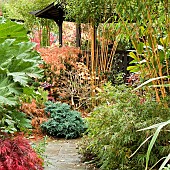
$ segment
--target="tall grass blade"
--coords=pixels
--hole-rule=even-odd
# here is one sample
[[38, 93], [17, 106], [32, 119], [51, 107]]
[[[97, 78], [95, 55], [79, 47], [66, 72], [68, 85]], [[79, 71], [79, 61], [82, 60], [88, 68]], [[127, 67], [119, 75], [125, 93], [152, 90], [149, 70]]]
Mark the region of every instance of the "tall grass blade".
[[131, 154], [129, 158], [133, 157], [142, 146], [154, 135], [152, 135], [150, 136], [143, 141], [133, 154]]
[[167, 157], [163, 157], [157, 161], [149, 170], [151, 170], [161, 161]]
[[158, 127], [155, 133], [154, 132], [154, 136], [153, 136], [148, 148], [146, 156], [146, 165], [145, 170], [149, 169], [148, 168], [150, 154], [154, 144], [155, 144], [155, 142], [160, 132], [163, 127], [170, 123], [170, 120], [169, 120], [165, 122], [164, 122], [151, 126], [147, 128], [141, 129], [142, 130], [146, 130], [154, 128], [158, 126]]
[[155, 124], [151, 126], [141, 129], [137, 130], [138, 131], [142, 131], [151, 129], [156, 128], [160, 127], [159, 126], [163, 127], [167, 125], [168, 124], [170, 124], [170, 120], [167, 120], [169, 121], [158, 123], [159, 124]]
[[132, 91], [134, 91], [144, 86], [153, 81], [166, 78], [170, 78], [169, 76], [162, 76], [160, 77], [152, 78], [146, 81], [137, 87]]
[[145, 170], [149, 169], [148, 168], [150, 154], [152, 149], [159, 134], [161, 129], [162, 129], [163, 126], [159, 126], [154, 134], [154, 136], [153, 136], [148, 148], [146, 156], [146, 165]]

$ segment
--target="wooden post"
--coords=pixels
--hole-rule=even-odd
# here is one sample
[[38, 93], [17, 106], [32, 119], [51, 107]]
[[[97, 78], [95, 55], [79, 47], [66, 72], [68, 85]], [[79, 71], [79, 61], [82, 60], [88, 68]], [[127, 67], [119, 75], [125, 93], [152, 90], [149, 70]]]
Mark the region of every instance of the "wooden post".
[[62, 26], [63, 20], [55, 20], [55, 21], [57, 24], [59, 28], [59, 47], [62, 47], [63, 43], [62, 45]]
[[81, 24], [76, 24], [76, 47], [81, 47]]
[[62, 45], [62, 22], [58, 24], [59, 30], [59, 46], [62, 47], [63, 43]]

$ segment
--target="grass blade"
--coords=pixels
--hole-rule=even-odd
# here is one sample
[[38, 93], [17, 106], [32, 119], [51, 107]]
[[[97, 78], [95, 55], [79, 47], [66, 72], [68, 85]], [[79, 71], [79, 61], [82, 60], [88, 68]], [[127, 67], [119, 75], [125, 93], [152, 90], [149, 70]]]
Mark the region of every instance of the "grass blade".
[[132, 91], [134, 91], [148, 84], [153, 81], [161, 79], [168, 78], [170, 76], [162, 76], [160, 77], [152, 78], [146, 81], [137, 87]]
[[150, 136], [143, 141], [133, 154], [131, 154], [129, 158], [133, 157], [140, 148], [154, 135], [152, 135]]
[[152, 149], [159, 134], [161, 129], [162, 129], [163, 126], [159, 126], [154, 134], [154, 136], [153, 136], [148, 148], [146, 156], [146, 165], [145, 170], [149, 169], [148, 168], [150, 154]]
[[158, 128], [160, 126], [164, 127], [165, 126], [168, 124], [170, 124], [170, 120], [167, 120], [169, 121], [158, 123], [159, 124], [155, 124], [151, 126], [141, 129], [137, 130], [138, 131], [142, 131], [151, 129], [156, 128]]
[[151, 170], [161, 161], [167, 157], [163, 157], [157, 161], [149, 170]]

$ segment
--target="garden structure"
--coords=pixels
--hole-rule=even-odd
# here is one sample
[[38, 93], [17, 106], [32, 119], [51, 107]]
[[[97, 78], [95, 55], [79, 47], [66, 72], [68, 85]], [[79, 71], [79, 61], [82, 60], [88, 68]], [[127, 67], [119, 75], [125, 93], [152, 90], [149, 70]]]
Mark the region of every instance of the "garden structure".
[[[47, 19], [51, 19], [55, 21], [58, 26], [59, 30], [59, 43], [61, 47], [62, 45], [62, 29], [63, 21], [75, 22], [75, 19], [73, 18], [66, 18], [67, 11], [65, 6], [67, 5], [62, 1], [58, 3], [54, 3], [54, 2], [43, 9], [35, 11], [30, 12], [30, 14], [35, 15], [35, 17], [45, 18]], [[118, 54], [122, 54], [119, 59], [123, 62], [119, 62], [119, 64], [122, 63], [119, 68], [120, 68], [119, 71], [121, 70], [124, 71], [127, 75], [127, 68], [129, 61], [130, 63], [129, 57], [127, 57], [126, 51], [120, 50], [122, 51], [117, 51]], [[81, 47], [81, 24], [76, 24], [76, 47]], [[96, 32], [97, 27], [94, 27], [93, 32], [94, 33], [93, 36], [94, 45], [93, 50], [94, 48], [94, 53], [96, 53]], [[85, 23], [89, 21], [84, 21]], [[124, 58], [125, 60], [121, 59]], [[112, 20], [109, 21], [112, 22]], [[111, 15], [110, 13], [109, 15]], [[109, 17], [108, 15], [107, 17]], [[112, 43], [111, 45], [113, 45]], [[123, 70], [122, 69], [123, 67]]]
[[[61, 47], [62, 45], [62, 25], [64, 20], [67, 21], [73, 22], [75, 20], [71, 19], [66, 19], [65, 16], [66, 14], [64, 9], [64, 5], [63, 3], [59, 3], [57, 4], [53, 3], [51, 4], [45, 8], [41, 10], [31, 12], [29, 13], [36, 16], [34, 17], [37, 17], [49, 19], [53, 19], [55, 21], [59, 28], [59, 43]], [[77, 24], [76, 31], [76, 46], [79, 47], [80, 47], [80, 39], [81, 35], [80, 31], [81, 29], [79, 24]]]
[[[84, 61], [83, 61], [86, 65], [90, 72], [92, 78], [91, 83], [92, 91], [92, 96], [96, 95], [93, 92], [96, 88], [97, 87], [101, 86], [99, 82], [104, 82], [106, 78], [105, 74], [112, 74], [112, 77], [114, 77], [116, 73], [121, 72], [125, 73], [124, 77], [124, 81], [125, 83], [128, 76], [129, 76], [129, 72], [127, 71], [127, 67], [128, 67], [131, 60], [126, 49], [120, 49], [116, 50], [117, 48], [117, 42], [104, 42], [105, 40], [102, 43], [102, 45], [97, 44], [98, 39], [97, 36], [97, 31], [99, 28], [99, 24], [96, 25], [88, 28], [88, 32], [90, 32], [90, 49], [82, 49], [81, 32], [81, 24], [79, 23], [89, 23], [87, 22], [89, 21], [85, 20], [78, 23], [76, 25], [76, 47], [78, 47], [83, 50], [81, 50], [81, 55]], [[35, 17], [50, 19], [54, 20], [58, 26], [59, 30], [59, 41], [60, 47], [63, 45], [62, 40], [62, 29], [63, 21], [77, 22], [74, 18], [70, 18], [66, 17], [66, 16], [68, 12], [66, 8], [66, 4], [62, 1], [60, 2], [53, 3], [41, 10], [30, 12], [30, 14], [35, 15]], [[107, 14], [107, 18], [111, 17], [112, 12]], [[102, 18], [104, 14], [100, 14], [102, 15], [97, 17]], [[113, 67], [116, 72], [112, 73]], [[105, 56], [109, 56], [109, 59], [105, 59], [108, 58]], [[112, 21], [113, 20], [108, 21], [111, 23]], [[100, 21], [103, 22], [105, 21]]]

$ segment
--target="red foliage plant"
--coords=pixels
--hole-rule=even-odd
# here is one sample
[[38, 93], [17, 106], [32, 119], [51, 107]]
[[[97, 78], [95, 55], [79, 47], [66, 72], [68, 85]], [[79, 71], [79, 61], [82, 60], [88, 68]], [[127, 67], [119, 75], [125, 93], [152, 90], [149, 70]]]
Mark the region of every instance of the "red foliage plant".
[[[67, 90], [69, 85], [70, 80], [68, 80], [68, 72], [70, 72], [72, 70], [77, 70], [78, 68], [77, 62], [81, 61], [80, 60], [79, 54], [81, 53], [80, 49], [75, 47], [65, 46], [64, 46], [60, 48], [56, 46], [50, 46], [52, 47], [42, 48], [38, 49], [38, 52], [40, 52], [40, 54], [45, 64], [41, 66], [43, 67], [45, 71], [44, 72], [44, 76], [45, 80], [52, 85], [51, 92], [55, 100], [65, 99], [66, 94], [70, 94], [70, 91]], [[64, 87], [64, 91], [63, 89]]]
[[41, 123], [45, 121], [47, 121], [47, 117], [44, 111], [44, 106], [40, 106], [38, 107], [34, 98], [31, 103], [22, 103], [20, 110], [25, 113], [32, 118], [31, 121], [32, 126], [34, 129], [33, 128], [34, 135], [41, 135], [42, 133], [40, 126]]
[[56, 46], [45, 48], [40, 48], [38, 51], [40, 52], [41, 56], [45, 64], [41, 66], [43, 67], [45, 71], [44, 72], [44, 76], [46, 83], [50, 83], [52, 85], [51, 88], [51, 94], [54, 99], [55, 100], [68, 103], [68, 104], [72, 105], [73, 108], [81, 108], [78, 106], [84, 106], [85, 101], [83, 100], [89, 99], [90, 88], [89, 90], [91, 80], [89, 71], [87, 67], [83, 62], [84, 58], [82, 57], [80, 49], [75, 47], [64, 46], [60, 48]]
[[38, 49], [38, 52], [40, 52], [41, 56], [45, 63], [50, 65], [53, 72], [58, 75], [60, 74], [60, 70], [64, 70], [66, 69], [65, 65], [66, 63], [70, 65], [75, 67], [76, 66], [75, 63], [76, 63], [78, 59], [78, 55], [80, 54], [80, 50], [78, 48], [74, 47], [64, 46], [60, 48], [56, 46], [51, 47], [43, 48]]
[[43, 160], [40, 158], [38, 156], [34, 150], [32, 148], [28, 140], [21, 136], [16, 136], [12, 138], [8, 137], [7, 137], [0, 139], [0, 170], [43, 170]]

